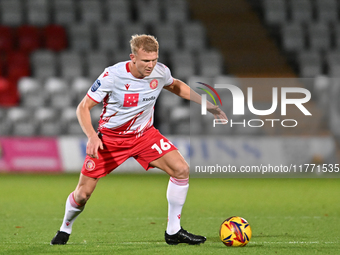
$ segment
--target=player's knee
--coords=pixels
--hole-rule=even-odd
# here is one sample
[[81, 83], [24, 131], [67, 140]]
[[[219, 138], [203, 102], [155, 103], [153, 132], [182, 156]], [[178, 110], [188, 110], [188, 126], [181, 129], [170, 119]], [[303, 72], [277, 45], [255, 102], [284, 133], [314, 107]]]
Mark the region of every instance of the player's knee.
[[184, 179], [189, 178], [189, 174], [190, 170], [188, 164], [181, 164], [176, 170], [174, 176], [175, 178]]
[[79, 204], [85, 204], [89, 199], [92, 193], [93, 192], [90, 192], [84, 189], [77, 189], [74, 193], [74, 197], [75, 201]]

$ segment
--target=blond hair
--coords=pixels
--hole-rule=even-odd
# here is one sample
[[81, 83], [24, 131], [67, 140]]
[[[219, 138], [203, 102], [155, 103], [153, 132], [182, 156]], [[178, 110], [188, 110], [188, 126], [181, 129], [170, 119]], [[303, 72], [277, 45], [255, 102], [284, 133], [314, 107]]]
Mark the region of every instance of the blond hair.
[[159, 46], [157, 39], [154, 36], [150, 35], [143, 34], [141, 35], [136, 34], [134, 35], [133, 35], [131, 40], [130, 41], [131, 51], [133, 54], [137, 54], [138, 50], [141, 49], [147, 52], [158, 52]]

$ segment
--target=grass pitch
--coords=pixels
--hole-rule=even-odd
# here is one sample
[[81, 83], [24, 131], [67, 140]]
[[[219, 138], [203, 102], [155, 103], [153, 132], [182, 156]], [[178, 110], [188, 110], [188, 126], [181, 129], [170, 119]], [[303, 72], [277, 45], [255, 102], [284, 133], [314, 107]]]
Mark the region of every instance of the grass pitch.
[[[0, 254], [131, 254], [262, 254], [338, 254], [340, 249], [340, 179], [205, 179], [191, 178], [187, 201], [183, 210], [181, 223], [184, 228], [191, 232], [207, 236], [206, 244], [196, 246], [185, 245], [169, 246], [164, 241], [164, 232], [166, 228], [167, 212], [166, 190], [169, 176], [149, 174], [133, 175], [112, 174], [100, 180], [96, 189], [85, 209], [73, 226], [73, 232], [67, 245], [63, 246], [50, 246], [49, 242], [59, 228], [63, 217], [65, 200], [77, 183], [78, 175], [16, 175], [0, 174]], [[250, 243], [244, 247], [225, 247], [218, 238], [219, 226], [225, 218], [234, 215], [244, 217], [250, 223], [253, 233]]]

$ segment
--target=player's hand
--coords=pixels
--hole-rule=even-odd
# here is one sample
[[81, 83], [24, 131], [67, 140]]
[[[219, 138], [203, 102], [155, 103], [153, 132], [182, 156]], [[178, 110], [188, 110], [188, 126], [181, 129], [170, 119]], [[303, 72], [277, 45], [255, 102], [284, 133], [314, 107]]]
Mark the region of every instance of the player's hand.
[[228, 120], [228, 119], [225, 113], [216, 105], [213, 105], [211, 106], [206, 110], [213, 114], [215, 119], [223, 119]]
[[99, 158], [98, 155], [98, 151], [99, 149], [103, 149], [103, 144], [101, 140], [98, 136], [97, 134], [88, 138], [88, 140], [86, 150], [86, 154], [92, 158]]

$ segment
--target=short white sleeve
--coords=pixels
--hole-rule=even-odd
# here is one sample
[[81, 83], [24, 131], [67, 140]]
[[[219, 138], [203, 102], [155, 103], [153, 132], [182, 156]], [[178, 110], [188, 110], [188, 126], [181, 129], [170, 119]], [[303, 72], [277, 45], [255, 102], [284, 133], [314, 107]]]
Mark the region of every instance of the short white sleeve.
[[165, 70], [165, 82], [164, 86], [168, 86], [172, 84], [174, 82], [174, 78], [172, 77], [170, 69], [166, 66], [164, 64]]
[[113, 75], [109, 76], [107, 75], [108, 71], [106, 68], [104, 71], [93, 84], [89, 90], [88, 89], [87, 95], [93, 100], [98, 103], [102, 102], [105, 97], [111, 92], [114, 84], [114, 80], [112, 76]]

